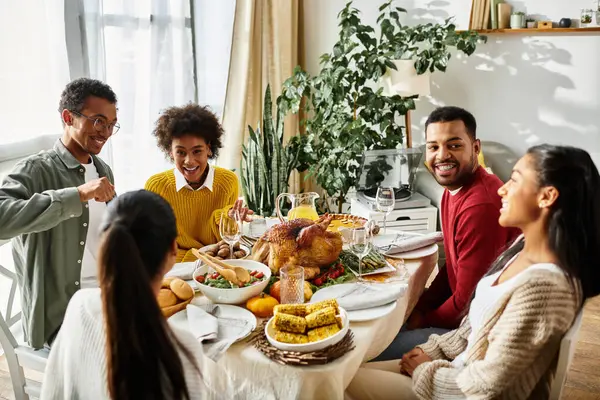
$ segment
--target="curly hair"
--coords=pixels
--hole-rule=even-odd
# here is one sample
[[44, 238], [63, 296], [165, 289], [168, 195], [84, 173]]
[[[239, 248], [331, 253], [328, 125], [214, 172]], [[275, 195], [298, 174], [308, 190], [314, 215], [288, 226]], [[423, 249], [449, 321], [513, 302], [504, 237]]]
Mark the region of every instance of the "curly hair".
[[171, 107], [166, 109], [162, 114], [157, 121], [153, 134], [156, 138], [159, 147], [169, 159], [173, 159], [171, 151], [172, 142], [174, 138], [180, 138], [186, 135], [192, 135], [196, 137], [204, 139], [210, 147], [212, 154], [209, 158], [216, 158], [222, 145], [222, 137], [224, 132], [217, 116], [208, 107], [190, 103], [182, 107]]
[[61, 95], [58, 110], [60, 114], [66, 109], [73, 112], [81, 112], [84, 106], [85, 101], [89, 96], [93, 96], [105, 99], [113, 104], [117, 104], [117, 97], [116, 95], [110, 86], [98, 80], [86, 78], [80, 78], [68, 83]]

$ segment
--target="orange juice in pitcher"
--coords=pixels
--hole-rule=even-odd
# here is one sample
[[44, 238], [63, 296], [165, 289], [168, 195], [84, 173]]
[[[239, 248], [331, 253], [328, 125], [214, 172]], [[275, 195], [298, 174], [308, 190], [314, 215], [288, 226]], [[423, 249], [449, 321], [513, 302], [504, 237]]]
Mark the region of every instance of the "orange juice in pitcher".
[[280, 207], [280, 199], [287, 197], [291, 201], [292, 207], [288, 213], [288, 220], [303, 218], [305, 219], [316, 220], [319, 218], [314, 201], [320, 196], [317, 193], [311, 192], [309, 193], [295, 194], [283, 193], [278, 196], [276, 202], [276, 207], [277, 215], [283, 223], [284, 219]]

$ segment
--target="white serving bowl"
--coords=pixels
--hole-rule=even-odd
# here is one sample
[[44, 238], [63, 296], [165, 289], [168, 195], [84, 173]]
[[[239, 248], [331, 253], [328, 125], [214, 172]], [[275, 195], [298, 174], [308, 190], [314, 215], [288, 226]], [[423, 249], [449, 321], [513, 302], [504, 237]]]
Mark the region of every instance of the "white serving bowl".
[[274, 316], [269, 320], [265, 328], [265, 334], [270, 344], [281, 350], [299, 352], [304, 353], [318, 351], [335, 344], [341, 341], [345, 336], [349, 328], [349, 320], [346, 312], [343, 308], [339, 307], [340, 316], [342, 317], [343, 326], [341, 330], [332, 336], [316, 342], [311, 342], [304, 344], [291, 344], [280, 342], [275, 339]]
[[223, 262], [233, 266], [237, 266], [245, 268], [250, 272], [254, 270], [264, 273], [265, 277], [261, 282], [251, 286], [238, 288], [224, 289], [211, 287], [201, 283], [196, 280], [197, 276], [202, 275], [208, 272], [216, 272], [211, 268], [197, 260], [197, 267], [194, 271], [193, 278], [199, 289], [206, 297], [214, 303], [225, 304], [240, 304], [244, 303], [249, 299], [260, 294], [268, 284], [271, 276], [271, 271], [268, 266], [257, 261], [240, 259], [234, 260], [223, 260]]

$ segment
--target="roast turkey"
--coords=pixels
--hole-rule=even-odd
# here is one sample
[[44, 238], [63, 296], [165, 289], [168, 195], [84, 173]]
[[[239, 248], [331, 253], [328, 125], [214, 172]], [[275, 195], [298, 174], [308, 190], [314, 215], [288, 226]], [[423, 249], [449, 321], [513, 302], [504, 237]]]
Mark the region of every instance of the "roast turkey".
[[324, 216], [315, 222], [307, 219], [296, 219], [276, 225], [269, 229], [253, 248], [253, 259], [264, 257], [268, 251], [268, 265], [274, 274], [279, 274], [279, 270], [287, 264], [299, 265], [304, 267], [306, 280], [312, 279], [320, 273], [320, 268], [329, 265], [337, 260], [342, 250], [342, 240], [339, 233], [329, 232], [327, 228], [332, 220], [331, 216]]

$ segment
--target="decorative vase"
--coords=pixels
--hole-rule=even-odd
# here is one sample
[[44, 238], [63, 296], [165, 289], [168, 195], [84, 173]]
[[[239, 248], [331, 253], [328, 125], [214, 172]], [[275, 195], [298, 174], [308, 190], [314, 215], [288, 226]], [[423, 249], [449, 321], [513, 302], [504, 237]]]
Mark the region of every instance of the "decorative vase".
[[510, 19], [510, 25], [511, 29], [522, 29], [524, 26], [524, 17], [523, 15], [513, 14]]
[[572, 23], [571, 19], [567, 18], [562, 18], [559, 22], [559, 27], [562, 28], [570, 28]]
[[527, 27], [528, 29], [532, 29], [535, 28], [536, 22], [534, 21], [531, 21], [527, 22]]

